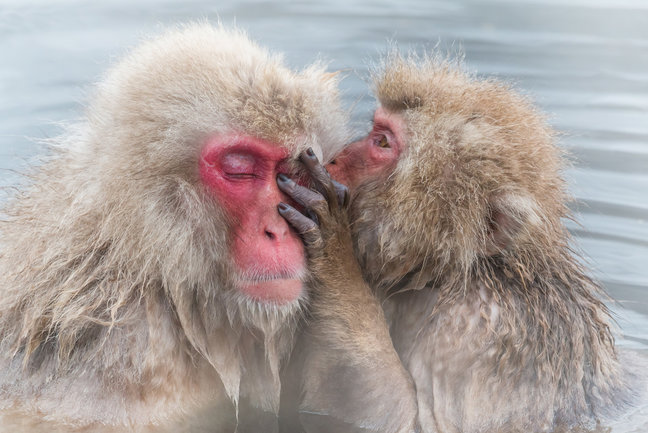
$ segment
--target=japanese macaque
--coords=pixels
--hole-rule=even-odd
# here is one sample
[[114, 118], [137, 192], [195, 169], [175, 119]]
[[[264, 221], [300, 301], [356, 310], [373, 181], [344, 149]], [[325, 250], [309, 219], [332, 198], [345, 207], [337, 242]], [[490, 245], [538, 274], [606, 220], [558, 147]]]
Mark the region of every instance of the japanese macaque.
[[[599, 286], [590, 279], [570, 246], [571, 240], [560, 218], [568, 216], [566, 187], [561, 176], [564, 162], [551, 128], [529, 102], [503, 84], [475, 79], [448, 62], [428, 58], [418, 59], [389, 56], [383, 69], [376, 74], [375, 90], [379, 103], [370, 135], [350, 145], [328, 168], [333, 178], [349, 187], [351, 196], [347, 219], [339, 218], [339, 226], [350, 224], [356, 256], [365, 279], [383, 305], [393, 345], [414, 382], [420, 425], [424, 432], [547, 432], [592, 425], [624, 406], [632, 396], [631, 378], [619, 360], [610, 328], [611, 320]], [[344, 338], [324, 322], [313, 333], [333, 333], [339, 340], [339, 352], [357, 353], [357, 345], [376, 344], [386, 348], [382, 329]], [[345, 280], [354, 260], [346, 249], [340, 249], [340, 257], [327, 257], [332, 266], [315, 273], [338, 285], [341, 292], [357, 284]], [[374, 377], [357, 372], [346, 376], [342, 396]], [[347, 306], [348, 328], [365, 313], [360, 303]], [[408, 398], [406, 387], [395, 387], [383, 396], [385, 402]], [[309, 402], [310, 407], [328, 407], [336, 404], [328, 394], [321, 394]], [[350, 402], [346, 414], [352, 418], [364, 401]], [[306, 371], [302, 385], [307, 393], [315, 379]], [[384, 352], [363, 363], [383, 366]], [[408, 425], [410, 412], [403, 414], [399, 425]], [[373, 418], [379, 422], [382, 408], [377, 408]], [[372, 334], [378, 342], [367, 343]]]
[[277, 203], [288, 200], [276, 184], [277, 173], [296, 173], [293, 157], [310, 146], [323, 161], [339, 151], [347, 136], [345, 113], [339, 108], [336, 78], [317, 64], [298, 73], [285, 69], [280, 58], [253, 44], [242, 32], [195, 23], [146, 42], [113, 68], [98, 87], [85, 120], [53, 143], [53, 156], [31, 173], [29, 185], [21, 189], [3, 208], [0, 267], [0, 431], [59, 432], [178, 432], [275, 431], [280, 389], [278, 374], [283, 357], [290, 348], [297, 315], [307, 295], [304, 284], [308, 275], [303, 243], [277, 211]]

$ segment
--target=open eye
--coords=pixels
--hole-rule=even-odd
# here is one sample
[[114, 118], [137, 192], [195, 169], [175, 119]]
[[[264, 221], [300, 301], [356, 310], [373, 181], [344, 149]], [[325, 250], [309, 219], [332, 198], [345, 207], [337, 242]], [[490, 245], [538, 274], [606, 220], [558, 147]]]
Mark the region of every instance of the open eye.
[[391, 147], [388, 140], [386, 136], [381, 134], [374, 139], [374, 145], [381, 148], [389, 148]]
[[229, 153], [223, 156], [221, 160], [221, 171], [227, 176], [235, 178], [251, 178], [256, 176], [256, 158], [252, 155], [243, 153], [233, 152], [234, 153]]

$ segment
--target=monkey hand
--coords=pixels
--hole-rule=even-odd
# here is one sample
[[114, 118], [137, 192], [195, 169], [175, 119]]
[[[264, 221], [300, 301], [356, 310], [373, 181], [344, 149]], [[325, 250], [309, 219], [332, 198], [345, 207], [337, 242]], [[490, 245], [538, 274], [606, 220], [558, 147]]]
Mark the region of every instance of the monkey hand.
[[350, 277], [362, 278], [360, 269], [355, 258], [347, 214], [349, 195], [347, 187], [333, 180], [310, 148], [299, 156], [312, 180], [314, 189], [309, 189], [298, 184], [283, 174], [279, 174], [277, 181], [280, 189], [302, 207], [304, 213], [285, 203], [279, 203], [279, 212], [300, 235], [305, 245], [312, 274], [317, 281], [328, 287], [339, 283], [343, 278], [348, 281]]
[[304, 432], [407, 433], [419, 431], [416, 395], [409, 373], [403, 367], [391, 341], [387, 324], [380, 304], [364, 280], [354, 253], [347, 213], [349, 198], [347, 187], [333, 181], [312, 151], [305, 151], [300, 158], [313, 180], [314, 191], [299, 185], [284, 175], [278, 175], [278, 187], [304, 209], [303, 213], [284, 203], [279, 204], [279, 212], [300, 235], [304, 242], [314, 280], [310, 309], [310, 322], [306, 331], [301, 334], [295, 350], [302, 359], [299, 410], [299, 418]]

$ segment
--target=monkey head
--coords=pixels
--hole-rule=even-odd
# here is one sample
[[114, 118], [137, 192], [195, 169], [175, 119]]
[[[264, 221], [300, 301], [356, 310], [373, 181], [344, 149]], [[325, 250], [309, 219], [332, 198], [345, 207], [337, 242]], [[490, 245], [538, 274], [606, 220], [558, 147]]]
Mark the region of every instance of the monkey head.
[[403, 287], [412, 282], [438, 281], [453, 277], [464, 278], [489, 261], [532, 255], [552, 247], [557, 232], [564, 231], [559, 219], [566, 213], [564, 186], [560, 174], [562, 161], [560, 152], [554, 144], [554, 133], [526, 99], [495, 81], [478, 81], [447, 61], [431, 58], [415, 59], [392, 53], [375, 75], [374, 86], [379, 105], [374, 115], [372, 130], [366, 137], [349, 145], [328, 167], [333, 177], [349, 186], [352, 196], [352, 224], [357, 252], [370, 282], [390, 288]]
[[[106, 297], [93, 303], [114, 313], [140, 290], [146, 297], [157, 286], [168, 296], [184, 327], [195, 317], [224, 317], [250, 323], [292, 313], [306, 294], [302, 286], [306, 273], [302, 242], [277, 213], [276, 205], [284, 199], [275, 182], [276, 174], [297, 170], [293, 158], [310, 146], [325, 161], [345, 142], [345, 115], [339, 107], [336, 76], [325, 72], [320, 64], [295, 73], [284, 66], [280, 56], [273, 55], [249, 40], [243, 32], [195, 23], [166, 33], [137, 47], [109, 71], [97, 87], [85, 120], [63, 139], [61, 156], [39, 170], [45, 178], [41, 183], [59, 191], [52, 195], [31, 193], [44, 218], [53, 212], [66, 215], [65, 222], [54, 225], [60, 233], [49, 233], [52, 257], [68, 253], [69, 257], [56, 259], [80, 275], [91, 274], [107, 288], [91, 292]], [[86, 272], [76, 268], [90, 256], [95, 257]], [[51, 263], [43, 272], [55, 272]], [[114, 283], [115, 278], [127, 280], [123, 283]], [[202, 322], [197, 329], [209, 328]], [[42, 289], [55, 294], [56, 289]], [[86, 312], [91, 317], [100, 313]]]

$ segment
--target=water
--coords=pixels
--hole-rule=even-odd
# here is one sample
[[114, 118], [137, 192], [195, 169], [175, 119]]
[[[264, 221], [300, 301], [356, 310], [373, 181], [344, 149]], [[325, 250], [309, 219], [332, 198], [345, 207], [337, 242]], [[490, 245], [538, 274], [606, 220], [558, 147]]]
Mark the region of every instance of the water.
[[[60, 133], [59, 122], [81, 117], [86, 92], [113, 60], [144, 36], [174, 23], [205, 18], [238, 24], [264, 45], [285, 53], [287, 63], [296, 69], [319, 57], [330, 61], [330, 69], [347, 71], [343, 85], [345, 104], [354, 107], [354, 120], [359, 132], [364, 132], [374, 104], [366, 83], [367, 65], [386, 49], [388, 40], [396, 41], [401, 48], [428, 49], [438, 45], [442, 51], [465, 53], [467, 67], [483, 76], [494, 76], [514, 83], [549, 113], [552, 124], [563, 133], [561, 144], [575, 156], [574, 167], [567, 172], [571, 190], [577, 200], [573, 206], [580, 224], [569, 223], [595, 274], [617, 302], [614, 307], [623, 335], [618, 345], [648, 355], [648, 2], [637, 0], [573, 0], [567, 5], [558, 0], [442, 1], [429, 0], [299, 1], [201, 1], [117, 0], [108, 2], [0, 0], [0, 185], [16, 182], [14, 171], [26, 165], [42, 150], [30, 137], [43, 138]], [[612, 427], [614, 433], [648, 431], [648, 406], [644, 406]]]

